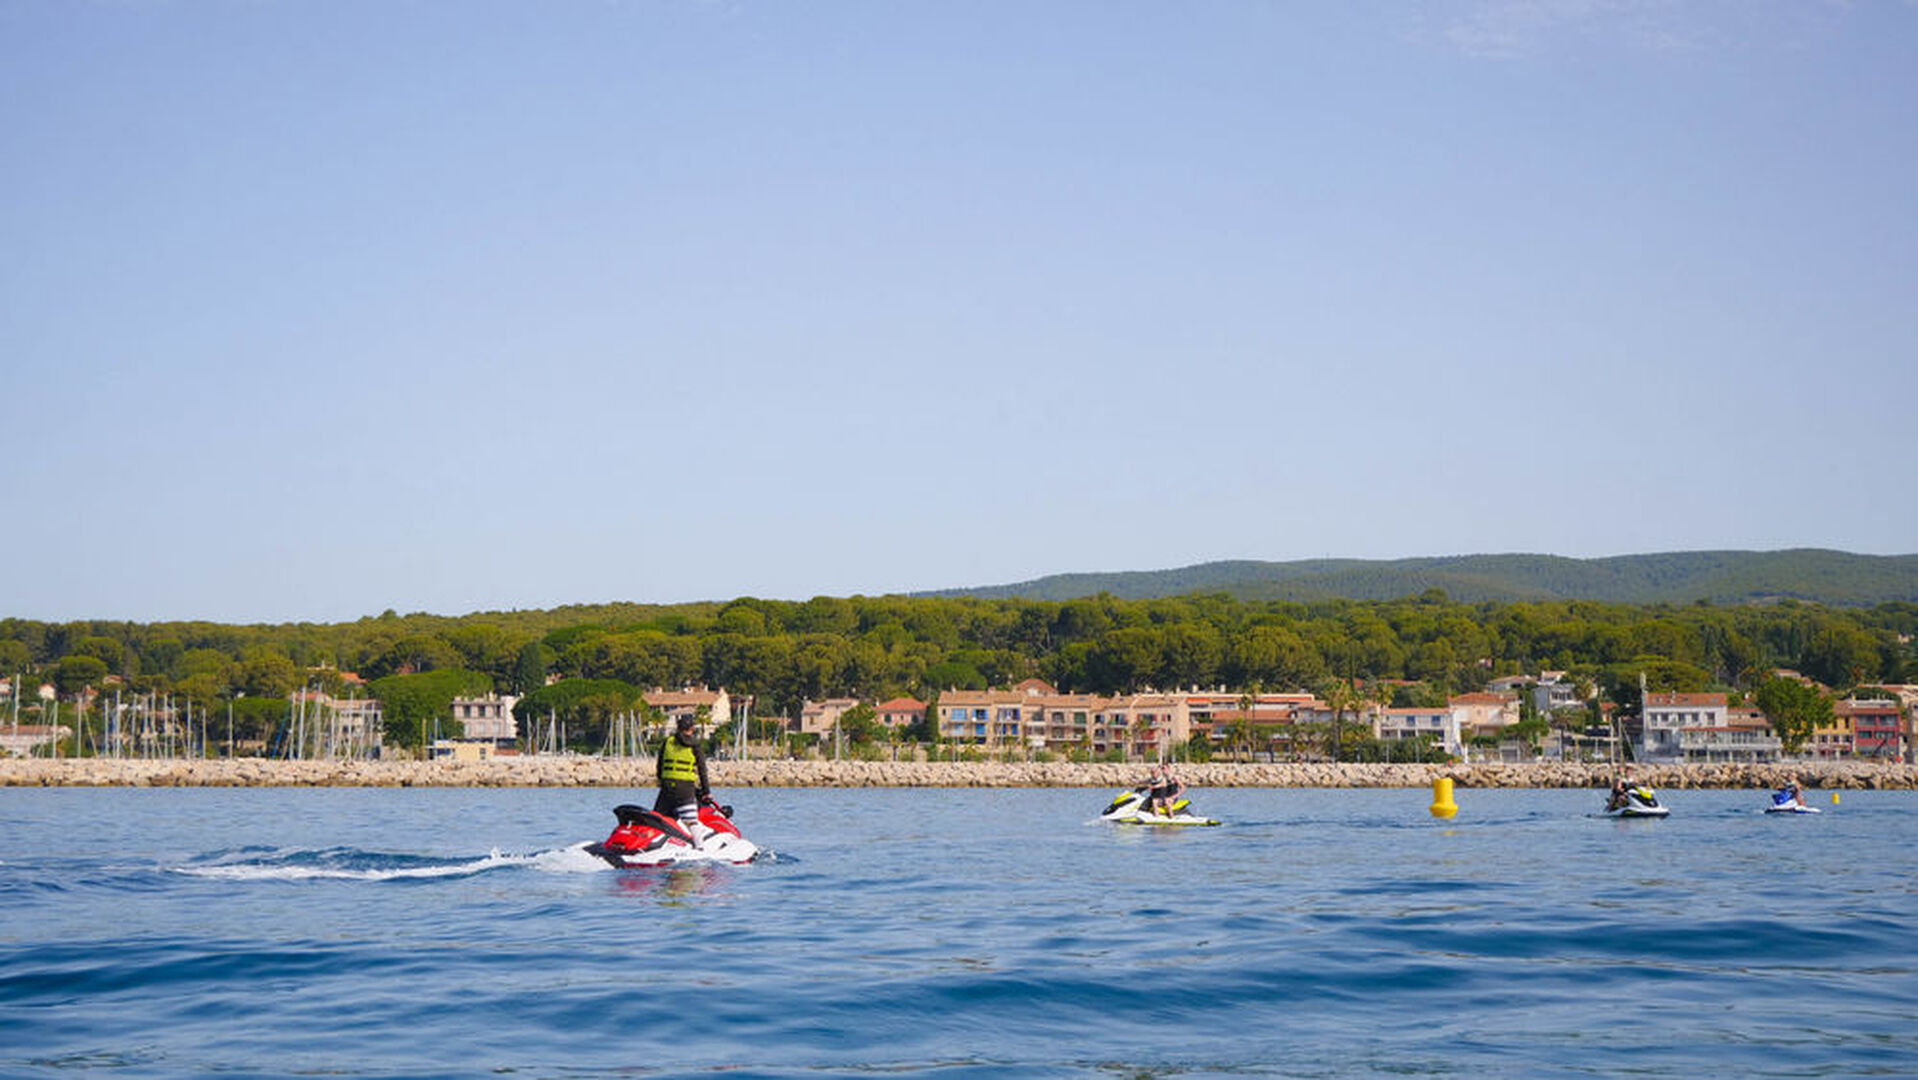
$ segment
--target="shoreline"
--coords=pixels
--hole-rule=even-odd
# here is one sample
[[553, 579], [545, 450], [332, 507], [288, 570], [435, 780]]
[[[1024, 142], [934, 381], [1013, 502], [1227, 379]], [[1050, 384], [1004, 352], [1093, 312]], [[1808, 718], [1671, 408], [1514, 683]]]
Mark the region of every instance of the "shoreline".
[[[653, 787], [653, 764], [650, 758], [516, 757], [477, 762], [360, 761], [289, 761], [269, 759], [140, 760], [0, 758], [0, 787]], [[1174, 766], [1190, 788], [1428, 788], [1441, 777], [1462, 788], [1603, 788], [1618, 770], [1660, 788], [1776, 788], [1795, 776], [1807, 789], [1918, 790], [1918, 766], [1859, 762], [1645, 765], [1619, 770], [1603, 764], [1539, 762], [1516, 764], [1209, 763]], [[1052, 787], [1124, 789], [1139, 782], [1148, 766], [1137, 764], [776, 760], [709, 762], [714, 788], [796, 787], [1015, 788]]]

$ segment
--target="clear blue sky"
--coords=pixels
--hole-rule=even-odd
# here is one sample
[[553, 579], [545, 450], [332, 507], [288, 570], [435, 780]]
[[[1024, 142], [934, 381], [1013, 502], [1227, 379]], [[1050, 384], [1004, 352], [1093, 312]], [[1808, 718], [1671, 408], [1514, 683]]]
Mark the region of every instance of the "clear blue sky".
[[1156, 569], [1214, 560], [1529, 551], [1581, 556], [1717, 548], [1918, 552], [1912, 417], [1918, 384], [1918, 9], [1910, 2], [1576, 0], [1393, 2], [853, 2], [0, 0], [0, 471], [9, 511], [0, 550], [0, 617], [338, 621], [391, 609], [449, 614], [574, 603], [869, 594], [1016, 581], [1055, 572]]

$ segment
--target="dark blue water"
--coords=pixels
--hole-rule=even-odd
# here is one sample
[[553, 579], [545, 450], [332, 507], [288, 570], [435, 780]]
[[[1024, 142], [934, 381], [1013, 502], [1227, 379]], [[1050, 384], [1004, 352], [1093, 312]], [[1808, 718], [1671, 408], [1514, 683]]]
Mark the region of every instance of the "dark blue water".
[[1426, 791], [1202, 790], [1194, 806], [1229, 822], [1223, 828], [1157, 832], [1091, 822], [1108, 791], [740, 790], [725, 792], [747, 833], [778, 856], [752, 865], [645, 871], [594, 870], [557, 850], [611, 829], [610, 805], [636, 793], [587, 790], [0, 790], [0, 1076], [639, 1077], [678, 1076], [1200, 1077], [1209, 1076], [1885, 1076], [1918, 1073], [1918, 795], [1855, 792], [1817, 817], [1764, 816], [1759, 792], [1669, 792], [1672, 819], [1623, 823], [1589, 816], [1603, 798], [1594, 791], [1461, 791], [1458, 819], [1433, 822]]

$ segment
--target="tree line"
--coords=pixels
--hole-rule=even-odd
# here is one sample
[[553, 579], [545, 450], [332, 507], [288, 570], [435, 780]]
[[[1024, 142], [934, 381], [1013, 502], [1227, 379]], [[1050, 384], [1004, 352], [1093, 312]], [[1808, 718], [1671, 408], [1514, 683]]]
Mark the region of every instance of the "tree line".
[[1192, 687], [1313, 691], [1333, 682], [1412, 682], [1410, 704], [1481, 688], [1499, 676], [1555, 670], [1575, 672], [1628, 712], [1635, 710], [1641, 673], [1651, 691], [1753, 691], [1774, 668], [1790, 668], [1833, 688], [1912, 681], [1918, 604], [1841, 608], [1789, 601], [1762, 605], [1637, 605], [1580, 601], [1460, 603], [1433, 589], [1397, 600], [1247, 601], [1220, 594], [1132, 600], [1103, 595], [1063, 601], [887, 596], [660, 605], [618, 604], [453, 616], [391, 613], [339, 624], [231, 625], [218, 623], [0, 620], [0, 673], [51, 682], [64, 697], [111, 684], [127, 693], [165, 694], [206, 712], [239, 706], [262, 721], [297, 687], [381, 697], [393, 736], [406, 743], [422, 717], [456, 694], [492, 689], [529, 695], [557, 679], [579, 683], [556, 697], [605, 715], [646, 688], [705, 685], [752, 697], [756, 717], [795, 717], [802, 701], [830, 697], [934, 699], [942, 690], [1000, 688], [1037, 676], [1068, 692], [1107, 694]]

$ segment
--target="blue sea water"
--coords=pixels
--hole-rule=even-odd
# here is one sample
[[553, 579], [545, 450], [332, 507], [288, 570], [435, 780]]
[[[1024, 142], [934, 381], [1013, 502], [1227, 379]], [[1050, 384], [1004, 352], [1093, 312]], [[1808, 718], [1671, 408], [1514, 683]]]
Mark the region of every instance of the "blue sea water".
[[627, 871], [591, 868], [560, 850], [611, 829], [610, 805], [650, 793], [583, 789], [0, 789], [0, 1076], [453, 1077], [851, 1077], [1888, 1076], [1918, 1073], [1918, 794], [1855, 792], [1817, 816], [1763, 815], [1763, 792], [1669, 791], [1667, 821], [1594, 818], [1600, 791], [1461, 790], [1456, 820], [1432, 820], [1427, 790], [1233, 790], [1195, 792], [1195, 807], [1228, 823], [1212, 829], [1151, 830], [1094, 821], [1111, 792], [1086, 790], [731, 790], [741, 828], [775, 855], [752, 865]]

